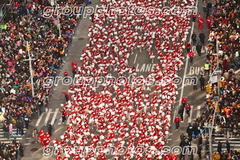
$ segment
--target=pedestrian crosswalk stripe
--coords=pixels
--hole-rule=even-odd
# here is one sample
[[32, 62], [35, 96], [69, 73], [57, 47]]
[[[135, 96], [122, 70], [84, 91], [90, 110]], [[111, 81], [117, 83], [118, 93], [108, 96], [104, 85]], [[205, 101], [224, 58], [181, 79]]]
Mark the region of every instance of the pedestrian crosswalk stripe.
[[[59, 118], [57, 118], [60, 108], [56, 108], [54, 112], [54, 110], [50, 108], [49, 110], [48, 108], [48, 111], [42, 114], [41, 115], [38, 119], [36, 125], [34, 126], [38, 127], [40, 124], [40, 123], [45, 125], [46, 126], [49, 122], [52, 125], [54, 125], [55, 121], [59, 126], [61, 124], [62, 120], [62, 118], [57, 119]], [[67, 120], [68, 122], [69, 124], [69, 119]]]
[[[13, 128], [12, 131], [15, 132], [18, 130], [15, 128]], [[2, 131], [3, 133], [3, 129], [1, 127], [0, 131], [0, 135]], [[22, 130], [27, 131], [27, 129], [25, 128]]]
[[54, 125], [55, 120], [59, 110], [59, 108], [57, 108], [54, 113], [51, 123], [51, 125]]
[[39, 125], [42, 118], [45, 113], [42, 113], [40, 117], [39, 117], [35, 126], [37, 127]]
[[[12, 132], [12, 137], [17, 136], [18, 136], [17, 133], [18, 132]], [[3, 138], [4, 136], [4, 132], [0, 132], [0, 138]], [[24, 135], [26, 132], [27, 131], [23, 131]], [[21, 135], [20, 133], [19, 136]]]
[[31, 143], [26, 143], [23, 145], [31, 145]]
[[[8, 140], [6, 141], [1, 141], [1, 143], [11, 143], [13, 142]], [[21, 141], [16, 141], [16, 143], [19, 143]]]
[[49, 109], [49, 110], [46, 117], [45, 121], [45, 125], [47, 125], [48, 121], [49, 118], [51, 113], [52, 113], [52, 109]]
[[[4, 132], [2, 128], [0, 130], [0, 142], [5, 143], [11, 143], [16, 137], [16, 140], [22, 140], [24, 135], [18, 135], [17, 134], [17, 130], [15, 127], [13, 130], [11, 136], [10, 133]], [[23, 132], [25, 134], [27, 129], [25, 128], [24, 127]]]
[[[9, 139], [7, 138], [0, 138], [0, 140], [1, 142], [7, 140], [14, 140], [15, 138], [15, 137], [10, 137]], [[24, 138], [22, 137], [17, 137], [16, 136], [16, 140], [22, 140]]]

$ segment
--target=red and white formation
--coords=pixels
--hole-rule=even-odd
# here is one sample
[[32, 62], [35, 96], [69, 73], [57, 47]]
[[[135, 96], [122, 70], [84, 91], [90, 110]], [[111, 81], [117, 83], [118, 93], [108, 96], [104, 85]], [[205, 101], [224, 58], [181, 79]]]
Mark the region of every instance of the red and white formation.
[[[154, 14], [150, 15], [124, 15], [120, 16], [106, 13], [101, 15], [94, 14], [94, 24], [89, 29], [90, 42], [83, 51], [80, 58], [83, 62], [77, 75], [81, 77], [89, 76], [91, 77], [106, 76], [110, 76], [109, 72], [113, 69], [121, 75], [136, 74], [136, 70], [129, 66], [129, 57], [135, 48], [143, 49], [147, 49], [151, 58], [157, 57], [161, 65], [157, 65], [154, 73], [148, 73], [149, 77], [155, 78], [156, 84], [155, 92], [152, 97], [143, 94], [143, 85], [133, 85], [126, 83], [123, 87], [123, 91], [116, 83], [112, 86], [105, 84], [100, 93], [96, 93], [96, 86], [90, 86], [87, 87], [83, 85], [70, 87], [70, 91], [74, 93], [70, 103], [66, 103], [64, 107], [68, 111], [70, 119], [69, 125], [64, 135], [61, 136], [61, 140], [54, 142], [58, 149], [64, 147], [70, 147], [64, 154], [67, 158], [72, 154], [77, 159], [83, 159], [82, 150], [86, 145], [91, 147], [86, 159], [107, 159], [105, 154], [108, 147], [113, 147], [116, 158], [120, 159], [119, 151], [123, 146], [127, 147], [126, 152], [121, 156], [125, 159], [143, 159], [143, 156], [148, 159], [161, 159], [165, 156], [161, 154], [161, 148], [166, 144], [169, 132], [171, 117], [171, 112], [177, 93], [174, 79], [177, 75], [177, 71], [183, 63], [183, 52], [187, 35], [190, 28], [190, 16], [183, 13], [175, 15]], [[166, 1], [150, 0], [123, 0], [119, 1], [113, 0], [101, 0], [103, 5], [109, 5], [114, 8], [121, 7], [127, 7], [134, 4], [138, 7], [147, 7], [152, 6], [156, 8], [162, 8]], [[181, 1], [169, 0], [170, 8], [176, 6], [185, 7], [189, 4], [192, 8], [195, 4], [195, 0], [185, 1]], [[102, 146], [102, 152], [94, 153], [94, 149], [98, 146]], [[135, 149], [138, 147], [145, 148], [145, 153]], [[79, 148], [74, 150], [75, 145]], [[60, 149], [58, 154], [61, 155]]]

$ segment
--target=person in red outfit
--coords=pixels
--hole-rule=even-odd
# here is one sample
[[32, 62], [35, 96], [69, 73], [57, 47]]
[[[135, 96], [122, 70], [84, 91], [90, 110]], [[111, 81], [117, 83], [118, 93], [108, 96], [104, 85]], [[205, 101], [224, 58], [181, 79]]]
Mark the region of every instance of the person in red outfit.
[[51, 140], [51, 137], [49, 133], [47, 131], [46, 136], [49, 140]]
[[71, 63], [73, 76], [74, 77], [77, 71], [77, 65], [76, 61], [72, 61], [72, 65]]
[[68, 92], [62, 92], [62, 94], [64, 94], [66, 101], [67, 103], [69, 99], [70, 101], [70, 96]]
[[64, 75], [65, 77], [68, 76], [68, 73], [65, 69]]
[[188, 55], [190, 58], [190, 63], [194, 62], [193, 61], [194, 53], [190, 50], [189, 54]]
[[210, 29], [211, 19], [208, 17], [206, 20], [207, 25], [208, 29]]
[[202, 27], [204, 22], [202, 18], [200, 17], [199, 16], [198, 23], [199, 23], [198, 26], [198, 30], [202, 30]]
[[47, 143], [48, 139], [46, 135], [45, 135], [43, 139], [43, 143], [46, 148], [48, 141]]
[[[187, 103], [187, 99], [184, 97], [183, 97], [181, 102], [185, 104]], [[185, 106], [185, 105], [184, 104], [184, 106]]]
[[43, 145], [43, 141], [45, 134], [43, 130], [42, 129], [39, 133], [40, 140], [41, 146]]
[[176, 129], [178, 129], [180, 125], [181, 121], [179, 117], [176, 117], [174, 121], [176, 126]]
[[170, 160], [177, 160], [177, 156], [172, 153], [172, 157], [171, 155]]

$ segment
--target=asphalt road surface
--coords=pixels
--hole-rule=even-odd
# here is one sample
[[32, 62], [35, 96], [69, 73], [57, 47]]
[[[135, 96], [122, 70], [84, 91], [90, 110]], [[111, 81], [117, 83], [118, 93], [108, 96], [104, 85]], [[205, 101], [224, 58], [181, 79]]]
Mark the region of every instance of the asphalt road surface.
[[[32, 132], [35, 127], [39, 130], [43, 129], [47, 131], [46, 123], [50, 122], [50, 123], [54, 124], [53, 129], [54, 127], [52, 139], [60, 137], [66, 129], [66, 124], [61, 124], [61, 115], [59, 111], [63, 107], [60, 105], [65, 103], [65, 99], [62, 92], [68, 90], [69, 86], [60, 84], [54, 87], [49, 103], [48, 107], [48, 111], [43, 113], [39, 118], [35, 120], [30, 123], [30, 127], [26, 134], [23, 142], [25, 145], [25, 156], [21, 159], [28, 160], [36, 160], [47, 159], [43, 157], [43, 147], [41, 147], [39, 143], [37, 144], [33, 144]], [[193, 90], [193, 84], [188, 84], [180, 83], [178, 87], [178, 92], [177, 101], [174, 109], [172, 115], [172, 120], [176, 116], [178, 109], [181, 96], [186, 97], [189, 103], [192, 107], [191, 113], [190, 117], [184, 116], [184, 121], [180, 124], [180, 129], [176, 130], [174, 123], [172, 123], [171, 132], [168, 145], [171, 146], [178, 146], [180, 142], [179, 134], [185, 133], [189, 122], [193, 122], [201, 113], [204, 109], [205, 91], [201, 91], [198, 83], [198, 90]], [[74, 59], [77, 62], [79, 67], [81, 65], [80, 56], [81, 52], [86, 46], [89, 40], [88, 35], [88, 29], [92, 22], [87, 18], [81, 19], [75, 34], [73, 41], [61, 70], [58, 75], [62, 75], [65, 70], [69, 72], [70, 76], [72, 76], [71, 71], [71, 64]], [[146, 77], [149, 72], [152, 72], [152, 68], [158, 63], [156, 58], [153, 63], [151, 59], [149, 58], [149, 54], [144, 49], [140, 54], [139, 50], [134, 50], [134, 54], [131, 55], [129, 61], [131, 67], [135, 66], [138, 75], [142, 75]], [[191, 77], [195, 77], [200, 78], [200, 75], [203, 74], [203, 69], [205, 61], [205, 55], [200, 56], [196, 55], [192, 64], [185, 57], [184, 65], [180, 71], [178, 75], [187, 79], [191, 80]], [[206, 18], [204, 15], [202, 7], [202, 1], [200, 0], [198, 3], [198, 9], [200, 13], [204, 20], [203, 31], [208, 38], [208, 32], [206, 23]], [[198, 23], [197, 22], [193, 25], [192, 29], [197, 35], [201, 32], [197, 30]], [[145, 93], [152, 93], [154, 88], [155, 87], [151, 87], [150, 90], [146, 90]], [[100, 2], [92, 0], [92, 6], [94, 6]], [[49, 159], [55, 159], [55, 156], [51, 156]], [[207, 37], [204, 42], [207, 43]], [[208, 76], [204, 76], [206, 80]], [[187, 55], [186, 51], [184, 55]]]

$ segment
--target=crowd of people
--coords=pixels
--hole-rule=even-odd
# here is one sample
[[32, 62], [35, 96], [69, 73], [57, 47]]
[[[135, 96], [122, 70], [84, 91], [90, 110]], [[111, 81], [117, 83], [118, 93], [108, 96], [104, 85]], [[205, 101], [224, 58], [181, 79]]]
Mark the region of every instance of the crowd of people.
[[[240, 110], [240, 97], [239, 95], [240, 91], [239, 87], [240, 83], [240, 79], [239, 75], [235, 74], [237, 70], [239, 70], [240, 63], [239, 58], [239, 53], [240, 45], [239, 47], [240, 34], [239, 36], [240, 31], [239, 24], [240, 26], [239, 16], [240, 14], [238, 10], [239, 8], [239, 1], [217, 1], [214, 6], [212, 15], [213, 19], [212, 23], [211, 32], [209, 38], [212, 47], [209, 49], [209, 53], [208, 58], [209, 62], [212, 66], [212, 70], [216, 69], [217, 65], [216, 63], [218, 58], [219, 63], [219, 67], [222, 71], [221, 77], [219, 81], [220, 93], [218, 103], [216, 123], [216, 127], [215, 131], [219, 134], [226, 134], [228, 130], [231, 136], [239, 136], [240, 132], [239, 127], [240, 120], [239, 116]], [[231, 150], [231, 153], [228, 149], [227, 153], [219, 153], [221, 157], [225, 157], [229, 155], [235, 159], [239, 159], [239, 155], [238, 151]], [[217, 49], [219, 53], [219, 57], [212, 55]], [[217, 92], [213, 89], [212, 96]], [[212, 100], [208, 102], [211, 104]], [[218, 48], [215, 46], [218, 45]], [[213, 87], [214, 88], [218, 87]]]
[[[180, 13], [174, 16], [170, 14], [151, 14], [143, 13], [142, 15], [114, 14], [103, 13], [101, 14], [96, 13], [91, 16], [93, 24], [89, 29], [90, 42], [82, 52], [81, 56], [82, 64], [77, 72], [75, 76], [82, 78], [87, 77], [108, 77], [109, 81], [102, 82], [101, 92], [97, 92], [97, 86], [83, 83], [70, 87], [69, 92], [73, 94], [69, 100], [66, 96], [69, 93], [63, 92], [67, 101], [62, 112], [66, 111], [69, 118], [69, 124], [66, 131], [59, 139], [55, 139], [53, 143], [58, 154], [57, 159], [68, 158], [82, 159], [85, 155], [82, 151], [88, 147], [88, 153], [85, 158], [88, 159], [108, 159], [108, 156], [113, 156], [117, 159], [132, 159], [135, 157], [137, 159], [160, 159], [170, 157], [161, 153], [163, 147], [168, 141], [169, 131], [171, 122], [171, 113], [177, 93], [174, 78], [183, 63], [186, 39], [190, 28], [190, 17]], [[147, 78], [151, 78], [155, 80], [156, 84], [154, 95], [144, 94], [147, 84], [143, 83], [145, 77], [141, 77], [142, 83], [136, 80], [136, 69], [129, 64], [129, 58], [133, 53], [135, 49], [139, 49], [140, 54], [145, 48], [149, 54], [150, 58], [157, 58], [161, 64], [155, 67], [154, 73], [149, 73]], [[110, 6], [116, 8], [123, 6], [127, 7], [133, 4], [146, 8], [150, 6], [157, 8], [167, 5], [171, 7], [177, 6], [186, 7], [191, 7], [195, 6], [195, 1], [177, 1], [171, 0], [167, 3], [159, 1], [139, 1], [137, 2], [129, 0], [125, 1], [110, 1], [100, 0], [104, 6]], [[133, 79], [132, 83], [124, 82], [112, 83], [111, 79], [113, 79], [112, 72], [117, 72], [119, 77], [124, 76], [133, 75]], [[127, 149], [125, 153], [121, 154], [121, 149], [127, 145]], [[145, 148], [145, 152], [135, 149], [140, 147]], [[112, 153], [108, 154], [109, 148], [113, 148]], [[93, 152], [98, 147], [100, 152]], [[85, 82], [91, 80], [86, 78]]]
[[[50, 95], [50, 89], [43, 86], [43, 79], [48, 76], [56, 76], [59, 68], [67, 52], [68, 48], [71, 43], [74, 30], [81, 15], [68, 14], [70, 15], [58, 15], [60, 20], [56, 24], [57, 14], [51, 14], [54, 16], [47, 18], [43, 16], [43, 11], [46, 6], [51, 6], [48, 0], [30, 0], [26, 1], [22, 0], [14, 0], [13, 6], [6, 10], [5, 16], [1, 23], [2, 33], [0, 36], [0, 82], [1, 86], [0, 91], [0, 104], [1, 120], [2, 126], [5, 132], [11, 132], [13, 128], [17, 128], [17, 133], [12, 134], [23, 134], [23, 128], [28, 128], [28, 123], [30, 118], [33, 118], [44, 110], [43, 106], [47, 106]], [[58, 1], [56, 2], [62, 7], [67, 6], [83, 6], [85, 0], [75, 1]], [[33, 58], [32, 64], [34, 87], [35, 94], [33, 96], [30, 77], [29, 60], [28, 62], [29, 57]], [[59, 24], [61, 27], [61, 37], [59, 33]], [[16, 154], [12, 151], [11, 149], [11, 154]]]
[[[41, 15], [44, 5], [50, 5], [48, 1], [35, 3], [35, 1], [28, 1], [28, 3], [21, 3], [20, 1], [15, 1], [14, 6], [6, 16], [5, 20], [1, 23], [7, 25], [7, 28], [3, 30], [0, 41], [1, 61], [0, 59], [1, 71], [1, 108], [4, 108], [5, 112], [4, 117], [7, 122], [9, 120], [15, 124], [17, 120], [22, 117], [29, 116], [38, 111], [43, 104], [47, 105], [49, 97], [50, 90], [43, 87], [43, 78], [49, 76], [56, 76], [57, 70], [60, 66], [62, 59], [66, 52], [68, 46], [71, 42], [71, 36], [77, 23], [79, 16], [71, 14], [67, 19], [63, 14], [60, 22], [61, 26], [61, 38], [59, 38], [59, 32], [54, 22], [54, 18], [44, 19]], [[29, 55], [36, 59], [33, 63], [33, 75], [35, 91], [35, 95], [32, 96], [30, 79], [29, 62], [25, 59], [29, 59]], [[82, 0], [74, 3], [76, 5], [82, 5]], [[65, 2], [60, 4], [63, 6], [71, 3]], [[30, 48], [27, 47], [27, 41], [28, 41]], [[65, 52], [61, 51], [65, 50]]]
[[[195, 127], [195, 131], [191, 130], [186, 131], [190, 136], [194, 131], [194, 135], [199, 135], [200, 131], [204, 130], [204, 126], [211, 126], [212, 124], [215, 111], [216, 109], [216, 116], [214, 124], [215, 128], [213, 131], [213, 135], [220, 135], [218, 134], [227, 135], [228, 130], [231, 137], [239, 136], [240, 132], [239, 127], [240, 120], [239, 116], [240, 110], [240, 99], [239, 92], [240, 78], [237, 72], [239, 69], [240, 64], [239, 57], [239, 53], [240, 45], [239, 47], [240, 34], [239, 36], [240, 31], [239, 24], [240, 26], [239, 14], [240, 16], [239, 7], [239, 0], [234, 1], [216, 0], [210, 13], [205, 16], [211, 16], [211, 22], [210, 26], [208, 26], [210, 30], [208, 47], [206, 56], [207, 60], [206, 64], [208, 69], [208, 73], [212, 76], [216, 74], [215, 70], [221, 70], [222, 74], [220, 75], [217, 83], [208, 82], [210, 89], [207, 94], [206, 99], [206, 108], [203, 114], [195, 120], [192, 127], [191, 123], [188, 128]], [[221, 142], [219, 142], [217, 152], [212, 155], [213, 159], [235, 159], [239, 159], [239, 151], [232, 149], [230, 143], [226, 141], [227, 151], [222, 153], [222, 147]], [[206, 150], [208, 151], [209, 147], [208, 137], [206, 139]], [[208, 135], [208, 128], [200, 134]], [[218, 82], [219, 84], [219, 89], [220, 93], [218, 93]], [[203, 7], [207, 6], [205, 4]]]
[[0, 151], [1, 149], [0, 155], [0, 159], [5, 160], [11, 160], [15, 159], [16, 160], [18, 156], [19, 155], [23, 156], [23, 149], [24, 147], [22, 143], [17, 143], [16, 140], [13, 140], [13, 143], [1, 143], [0, 141]]

